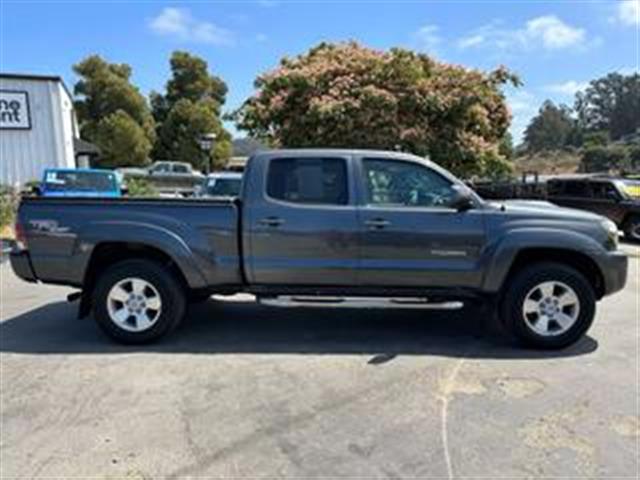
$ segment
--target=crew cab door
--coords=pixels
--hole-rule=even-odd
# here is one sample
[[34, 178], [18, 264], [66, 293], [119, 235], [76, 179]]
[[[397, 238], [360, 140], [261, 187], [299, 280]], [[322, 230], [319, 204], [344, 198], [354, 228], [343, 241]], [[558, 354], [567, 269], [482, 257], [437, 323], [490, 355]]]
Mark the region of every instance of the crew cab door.
[[245, 261], [249, 283], [260, 285], [309, 286], [319, 285], [340, 286], [353, 286], [356, 282], [356, 271], [358, 260], [357, 234], [358, 228], [356, 208], [353, 199], [354, 191], [352, 183], [351, 164], [348, 156], [332, 155], [276, 154], [264, 154], [251, 161], [251, 170], [245, 174], [248, 201], [244, 211]]
[[412, 287], [478, 287], [481, 283], [480, 255], [485, 243], [485, 232], [482, 209], [477, 207], [462, 212], [446, 206], [458, 187], [441, 173], [421, 162], [394, 158], [373, 156], [360, 158], [358, 162], [360, 185], [360, 253], [359, 284], [363, 286]]

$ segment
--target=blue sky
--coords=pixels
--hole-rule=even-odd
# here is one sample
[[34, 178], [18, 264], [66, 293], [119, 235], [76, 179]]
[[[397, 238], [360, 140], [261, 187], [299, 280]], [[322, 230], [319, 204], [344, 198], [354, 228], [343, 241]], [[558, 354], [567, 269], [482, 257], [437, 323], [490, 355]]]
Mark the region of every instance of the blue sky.
[[525, 86], [507, 92], [514, 119], [512, 130], [516, 140], [543, 100], [549, 98], [557, 102], [572, 103], [573, 93], [592, 79], [612, 71], [630, 73], [638, 70], [638, 32], [640, 28], [640, 0], [574, 1], [463, 0], [459, 1], [320, 1], [286, 0], [161, 2], [157, 1], [20, 1], [0, 0], [0, 71], [62, 75], [70, 88], [76, 80], [70, 66], [87, 55], [97, 53], [111, 61], [129, 63], [133, 69], [133, 81], [145, 93], [163, 88], [169, 74], [168, 59], [174, 49], [188, 50], [207, 59], [212, 72], [223, 77], [230, 89], [225, 110], [232, 110], [253, 92], [253, 81], [257, 74], [275, 66], [282, 56], [301, 53], [321, 41], [355, 40], [375, 48], [406, 47], [432, 54], [442, 60], [488, 70], [502, 63], [521, 76]]

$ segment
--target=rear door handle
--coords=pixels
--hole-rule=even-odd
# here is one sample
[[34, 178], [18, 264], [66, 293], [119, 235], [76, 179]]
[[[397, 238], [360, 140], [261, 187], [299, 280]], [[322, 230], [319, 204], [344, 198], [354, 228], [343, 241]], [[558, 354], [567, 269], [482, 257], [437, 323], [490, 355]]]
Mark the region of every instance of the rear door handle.
[[278, 217], [267, 217], [265, 218], [264, 218], [259, 221], [260, 225], [271, 227], [277, 227], [283, 224], [284, 220]]
[[382, 229], [390, 225], [390, 221], [380, 218], [374, 218], [376, 219], [371, 219], [367, 220], [364, 222], [366, 226], [370, 229], [374, 230], [378, 229]]

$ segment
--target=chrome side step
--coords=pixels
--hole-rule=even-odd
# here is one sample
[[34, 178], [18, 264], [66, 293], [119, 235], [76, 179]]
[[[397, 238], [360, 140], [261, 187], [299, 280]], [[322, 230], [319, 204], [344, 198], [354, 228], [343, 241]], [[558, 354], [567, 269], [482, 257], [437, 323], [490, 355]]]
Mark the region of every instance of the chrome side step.
[[422, 309], [447, 310], [456, 310], [461, 308], [465, 305], [461, 301], [431, 302], [426, 298], [412, 297], [334, 297], [312, 296], [293, 296], [261, 297], [257, 297], [258, 302], [263, 305], [277, 307], [320, 307], [365, 308], [399, 308]]

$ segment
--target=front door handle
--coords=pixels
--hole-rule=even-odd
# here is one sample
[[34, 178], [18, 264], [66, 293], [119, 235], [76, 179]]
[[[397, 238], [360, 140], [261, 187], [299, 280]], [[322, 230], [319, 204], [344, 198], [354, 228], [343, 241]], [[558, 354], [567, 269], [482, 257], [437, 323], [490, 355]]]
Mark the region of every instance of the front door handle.
[[260, 225], [271, 227], [278, 227], [284, 223], [284, 220], [278, 217], [276, 217], [270, 216], [272, 217], [268, 217], [264, 218], [259, 221]]
[[390, 221], [380, 218], [374, 218], [376, 219], [371, 219], [367, 220], [364, 222], [366, 226], [370, 229], [375, 230], [383, 229], [389, 225], [390, 225]]

